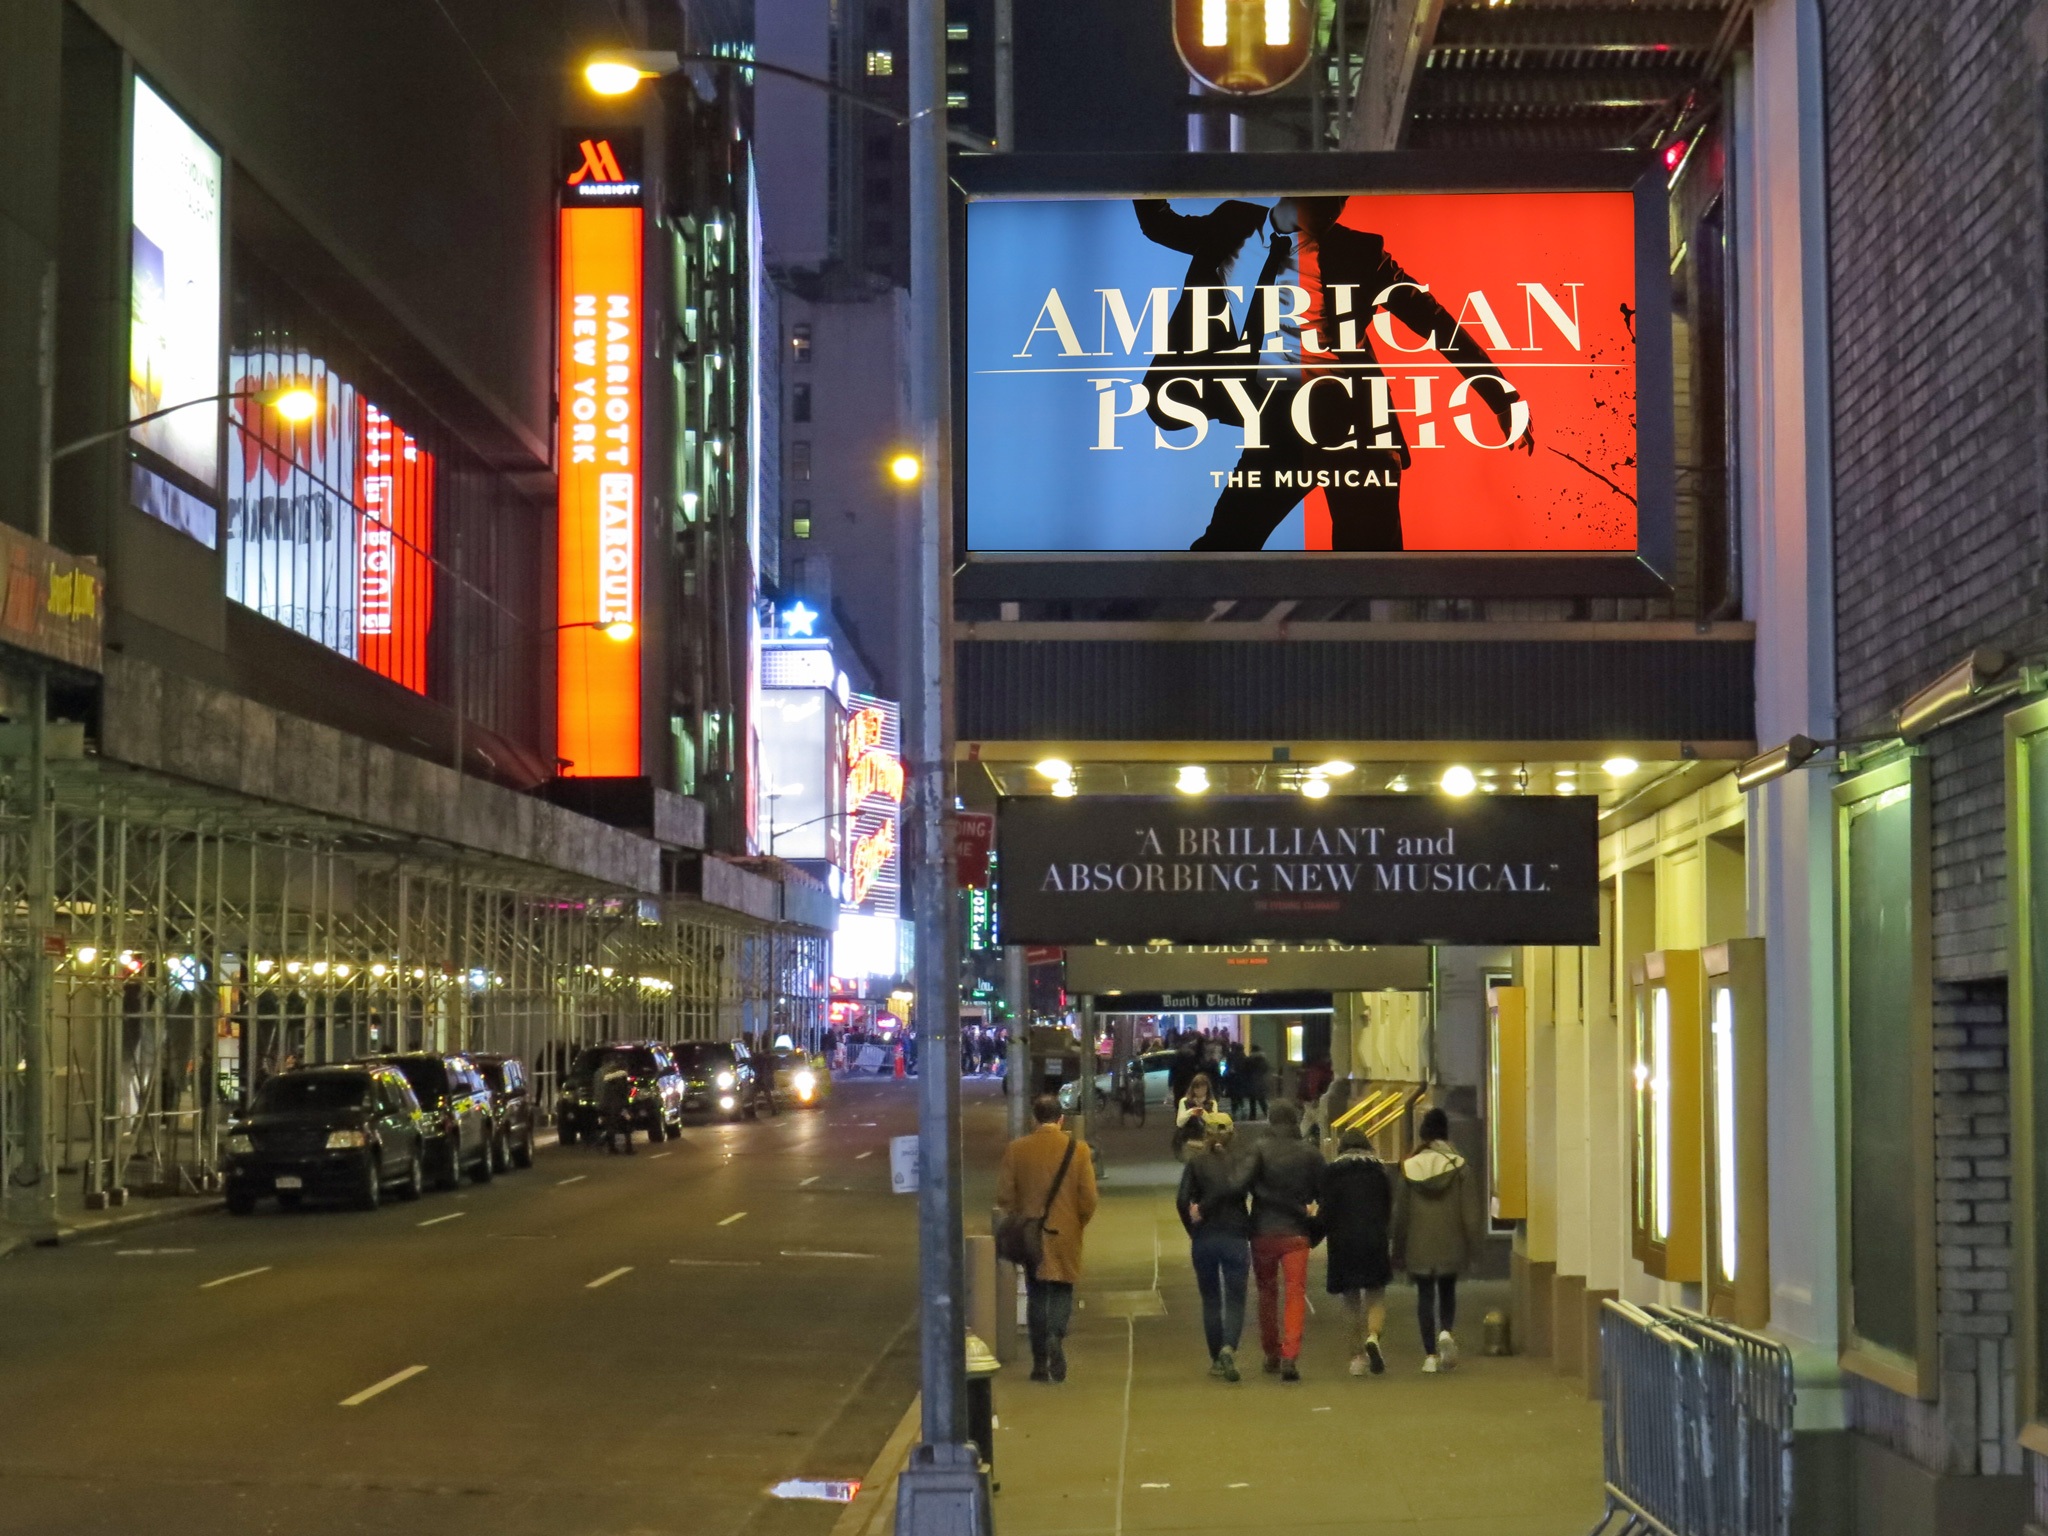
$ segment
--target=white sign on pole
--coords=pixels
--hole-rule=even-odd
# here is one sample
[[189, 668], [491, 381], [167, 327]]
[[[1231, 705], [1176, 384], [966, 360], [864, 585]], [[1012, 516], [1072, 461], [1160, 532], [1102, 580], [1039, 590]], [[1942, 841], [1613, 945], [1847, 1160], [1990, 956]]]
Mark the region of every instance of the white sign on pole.
[[891, 1191], [896, 1194], [915, 1193], [919, 1190], [919, 1137], [915, 1135], [892, 1137], [890, 1145]]

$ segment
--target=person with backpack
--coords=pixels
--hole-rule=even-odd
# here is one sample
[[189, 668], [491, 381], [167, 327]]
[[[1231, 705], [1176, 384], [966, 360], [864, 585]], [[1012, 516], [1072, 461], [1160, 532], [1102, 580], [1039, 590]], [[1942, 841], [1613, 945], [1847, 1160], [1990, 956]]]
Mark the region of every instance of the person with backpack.
[[1449, 1118], [1443, 1108], [1431, 1108], [1420, 1124], [1421, 1146], [1404, 1162], [1396, 1193], [1393, 1240], [1397, 1261], [1417, 1286], [1419, 1326], [1425, 1352], [1422, 1371], [1434, 1374], [1455, 1366], [1458, 1351], [1454, 1335], [1457, 1279], [1480, 1255], [1485, 1240], [1477, 1180], [1468, 1163], [1449, 1141]]
[[1027, 1320], [1033, 1359], [1031, 1381], [1063, 1383], [1068, 1373], [1064, 1345], [1072, 1310], [1074, 1286], [1081, 1272], [1083, 1231], [1097, 1209], [1098, 1193], [1093, 1157], [1084, 1143], [1062, 1130], [1058, 1097], [1044, 1093], [1031, 1101], [1035, 1130], [1008, 1143], [1000, 1164], [996, 1197], [998, 1254], [1026, 1271]]
[[1257, 1285], [1265, 1371], [1291, 1383], [1300, 1380], [1298, 1366], [1307, 1296], [1308, 1257], [1319, 1234], [1317, 1218], [1323, 1159], [1318, 1146], [1301, 1138], [1297, 1106], [1284, 1100], [1272, 1105], [1268, 1130], [1234, 1187], [1250, 1194], [1252, 1202], [1251, 1258]]
[[1318, 1214], [1326, 1236], [1326, 1286], [1329, 1293], [1341, 1297], [1349, 1319], [1351, 1339], [1350, 1375], [1383, 1374], [1385, 1363], [1379, 1337], [1386, 1321], [1385, 1290], [1392, 1276], [1390, 1247], [1393, 1188], [1384, 1164], [1375, 1155], [1367, 1133], [1355, 1127], [1342, 1133], [1337, 1157], [1323, 1170]]
[[1234, 1383], [1241, 1379], [1234, 1357], [1241, 1335], [1250, 1263], [1251, 1219], [1243, 1189], [1237, 1187], [1230, 1149], [1234, 1126], [1227, 1115], [1212, 1110], [1201, 1119], [1202, 1139], [1185, 1164], [1175, 1204], [1190, 1238], [1190, 1254], [1201, 1296], [1204, 1332], [1211, 1361], [1210, 1375]]

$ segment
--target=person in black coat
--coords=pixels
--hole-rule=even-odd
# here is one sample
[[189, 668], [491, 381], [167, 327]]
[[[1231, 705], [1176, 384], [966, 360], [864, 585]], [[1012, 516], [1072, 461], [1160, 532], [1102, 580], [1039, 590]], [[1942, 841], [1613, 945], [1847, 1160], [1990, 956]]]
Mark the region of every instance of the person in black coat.
[[1386, 1368], [1378, 1337], [1385, 1322], [1385, 1290], [1392, 1277], [1390, 1230], [1394, 1191], [1385, 1166], [1374, 1154], [1367, 1134], [1355, 1128], [1343, 1132], [1338, 1155], [1323, 1170], [1318, 1206], [1327, 1241], [1327, 1291], [1342, 1298], [1349, 1319], [1353, 1354], [1350, 1364], [1351, 1375], [1380, 1374]]
[[1191, 1242], [1191, 1258], [1201, 1296], [1205, 1336], [1211, 1361], [1210, 1374], [1232, 1383], [1241, 1379], [1234, 1359], [1242, 1329], [1250, 1264], [1251, 1217], [1244, 1190], [1238, 1187], [1231, 1149], [1233, 1126], [1230, 1118], [1214, 1110], [1201, 1118], [1202, 1140], [1184, 1164], [1176, 1205]]

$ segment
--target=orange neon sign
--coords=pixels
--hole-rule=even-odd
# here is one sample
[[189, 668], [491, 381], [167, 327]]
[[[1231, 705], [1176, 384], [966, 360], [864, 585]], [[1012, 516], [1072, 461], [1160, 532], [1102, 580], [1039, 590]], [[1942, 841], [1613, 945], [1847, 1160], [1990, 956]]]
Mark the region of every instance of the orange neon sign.
[[432, 565], [435, 459], [376, 405], [358, 396], [357, 501], [363, 512], [357, 551], [358, 661], [374, 671], [422, 694], [427, 688], [427, 639], [432, 619]]
[[[569, 206], [560, 212], [558, 503], [557, 753], [568, 776], [637, 776], [641, 771], [640, 521], [642, 444], [642, 210], [636, 206]], [[606, 626], [633, 625], [631, 638], [613, 639]]]

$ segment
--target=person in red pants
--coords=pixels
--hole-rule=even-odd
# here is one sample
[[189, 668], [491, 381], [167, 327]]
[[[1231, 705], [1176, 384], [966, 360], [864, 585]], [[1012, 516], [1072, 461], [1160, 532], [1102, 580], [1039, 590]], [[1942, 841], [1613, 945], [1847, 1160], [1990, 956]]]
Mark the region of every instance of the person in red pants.
[[1304, 1323], [1309, 1255], [1314, 1243], [1317, 1200], [1324, 1164], [1318, 1145], [1301, 1137], [1298, 1108], [1283, 1100], [1271, 1107], [1268, 1133], [1245, 1168], [1237, 1187], [1252, 1199], [1252, 1263], [1259, 1301], [1259, 1318], [1265, 1371], [1289, 1382], [1300, 1380], [1298, 1366]]

